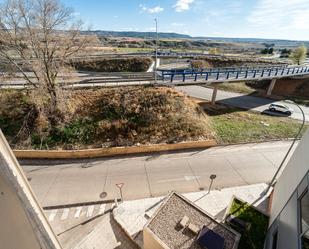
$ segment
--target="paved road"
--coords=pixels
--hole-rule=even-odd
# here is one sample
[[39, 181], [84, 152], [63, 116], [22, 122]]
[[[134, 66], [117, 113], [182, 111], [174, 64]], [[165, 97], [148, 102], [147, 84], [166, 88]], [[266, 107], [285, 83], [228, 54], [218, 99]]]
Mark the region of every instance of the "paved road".
[[[280, 102], [292, 108], [295, 112], [291, 116], [291, 118], [301, 120], [303, 119], [300, 111], [295, 105], [280, 101], [276, 101], [268, 98], [256, 97], [248, 95], [230, 92], [224, 91], [219, 90], [217, 94], [217, 102], [225, 104], [232, 106], [260, 112], [264, 112], [268, 113], [267, 110], [270, 103]], [[213, 89], [199, 86], [180, 86], [175, 88], [184, 92], [190, 96], [210, 101], [212, 97]], [[309, 107], [301, 106], [305, 114], [307, 122], [309, 120]]]
[[124, 199], [128, 200], [163, 195], [172, 190], [183, 192], [191, 192], [209, 188], [209, 176], [216, 173], [217, 177], [214, 183], [214, 188], [221, 188], [266, 182], [270, 180], [277, 168], [289, 146], [291, 142], [274, 142], [268, 143], [217, 147], [201, 151], [176, 153], [106, 159], [86, 160], [82, 162], [62, 164], [56, 161], [50, 162], [50, 166], [43, 165], [43, 162], [37, 161], [30, 162], [31, 165], [23, 166], [26, 173], [41, 205], [46, 206], [100, 200], [99, 196], [102, 191], [107, 192], [107, 199], [112, 199], [119, 196], [119, 192], [115, 185], [117, 183], [124, 183], [123, 192]]
[[[296, 76], [301, 78], [309, 76], [309, 66], [298, 66], [288, 67], [278, 65], [280, 66], [273, 66], [265, 68], [218, 68], [209, 69], [208, 71], [198, 72], [191, 71], [181, 72], [177, 72], [169, 70], [159, 73], [161, 80], [157, 81], [161, 84], [166, 85], [172, 84], [176, 86], [191, 85], [203, 85], [216, 82], [235, 82], [253, 80], [260, 80], [262, 79], [267, 80], [292, 77]], [[134, 85], [148, 85], [154, 82], [151, 73], [139, 75], [139, 77], [128, 78], [115, 77], [112, 75], [102, 77], [102, 74], [98, 73], [89, 74], [92, 76], [90, 77], [87, 72], [86, 75], [81, 75], [82, 78], [73, 79], [75, 78], [67, 79], [67, 75], [62, 75], [59, 80], [61, 80], [70, 87], [76, 87], [81, 88], [98, 86], [103, 87]], [[22, 78], [1, 82], [0, 87], [5, 89], [7, 88], [22, 89], [29, 86]], [[132, 73], [131, 77], [135, 75]], [[75, 74], [76, 77], [79, 74]]]

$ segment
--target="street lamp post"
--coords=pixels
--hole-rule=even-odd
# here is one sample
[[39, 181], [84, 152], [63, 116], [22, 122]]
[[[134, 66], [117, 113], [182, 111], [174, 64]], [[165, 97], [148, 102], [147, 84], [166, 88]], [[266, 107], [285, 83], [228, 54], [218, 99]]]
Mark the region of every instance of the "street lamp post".
[[275, 184], [276, 180], [277, 177], [287, 158], [299, 137], [300, 136], [306, 121], [306, 119], [305, 114], [303, 110], [298, 104], [291, 100], [286, 100], [286, 102], [291, 103], [298, 107], [302, 114], [302, 123], [297, 134], [294, 139], [292, 143], [284, 157], [279, 167], [274, 175], [267, 188], [262, 194], [267, 194], [271, 187]]
[[120, 194], [121, 202], [123, 202], [123, 196], [122, 189], [124, 185], [124, 183], [117, 183], [116, 186], [119, 190]]
[[155, 78], [155, 85], [157, 82], [157, 68], [158, 52], [158, 22], [157, 18], [153, 19], [155, 20], [156, 28], [156, 35], [155, 50], [155, 71], [154, 69], [155, 76], [154, 74]]
[[216, 179], [217, 176], [215, 174], [211, 174], [213, 175], [210, 175], [210, 179], [211, 181], [208, 191], [208, 195], [210, 193], [211, 189], [214, 179]]

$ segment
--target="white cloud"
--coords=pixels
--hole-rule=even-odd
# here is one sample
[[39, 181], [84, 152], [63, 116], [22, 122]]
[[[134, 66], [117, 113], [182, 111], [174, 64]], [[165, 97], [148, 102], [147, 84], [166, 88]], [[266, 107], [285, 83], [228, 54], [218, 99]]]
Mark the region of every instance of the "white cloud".
[[162, 6], [157, 6], [150, 8], [151, 7], [147, 7], [144, 5], [140, 5], [139, 7], [141, 8], [142, 12], [146, 12], [150, 14], [160, 13], [160, 12], [164, 11], [164, 8], [160, 7]]
[[190, 9], [190, 5], [195, 1], [193, 0], [178, 0], [176, 4], [174, 6], [176, 12], [182, 12]]
[[281, 30], [296, 29], [300, 30], [301, 29], [309, 31], [308, 25], [309, 21], [309, 7], [308, 0], [284, 0], [286, 1], [278, 0], [259, 0], [255, 8], [248, 18], [248, 22], [252, 24], [253, 26], [267, 29], [272, 28], [276, 28]]
[[182, 27], [185, 25], [182, 23], [172, 22], [174, 23], [171, 23], [172, 26], [177, 27]]

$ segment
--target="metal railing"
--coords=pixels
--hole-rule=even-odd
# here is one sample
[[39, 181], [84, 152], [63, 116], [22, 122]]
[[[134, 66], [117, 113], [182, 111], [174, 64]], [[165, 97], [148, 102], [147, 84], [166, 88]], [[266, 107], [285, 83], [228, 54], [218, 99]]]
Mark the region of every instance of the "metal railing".
[[174, 70], [160, 70], [161, 76], [163, 81], [167, 80], [171, 82], [178, 81], [182, 81], [184, 82], [189, 80], [192, 81], [216, 81], [220, 82], [225, 81], [234, 81], [248, 79], [259, 79], [280, 78], [290, 76], [305, 75], [309, 74], [309, 66], [295, 66], [291, 67], [286, 65], [278, 65], [280, 66], [262, 67], [256, 67], [252, 68], [248, 67], [230, 68], [214, 68], [208, 69]]

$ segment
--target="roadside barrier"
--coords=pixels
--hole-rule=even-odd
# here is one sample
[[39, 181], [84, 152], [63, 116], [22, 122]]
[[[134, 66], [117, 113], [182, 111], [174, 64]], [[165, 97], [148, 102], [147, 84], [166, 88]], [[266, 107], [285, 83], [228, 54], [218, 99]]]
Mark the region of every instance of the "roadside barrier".
[[146, 145], [126, 147], [116, 147], [95, 149], [79, 150], [14, 150], [15, 156], [20, 159], [76, 159], [89, 158], [108, 157], [124, 155], [141, 154], [145, 153], [160, 152], [174, 151], [181, 150], [196, 149], [209, 148], [217, 145], [216, 140], [206, 140], [202, 141], [197, 141], [185, 142], [173, 144], [164, 144]]

